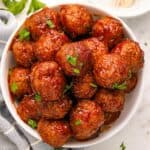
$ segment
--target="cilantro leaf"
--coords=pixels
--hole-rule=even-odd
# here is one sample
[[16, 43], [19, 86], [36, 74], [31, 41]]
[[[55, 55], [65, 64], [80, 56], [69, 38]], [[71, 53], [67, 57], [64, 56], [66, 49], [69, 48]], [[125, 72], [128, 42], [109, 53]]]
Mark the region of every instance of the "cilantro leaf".
[[19, 38], [21, 41], [24, 40], [30, 40], [30, 31], [29, 33], [28, 29], [24, 28], [20, 30], [19, 33]]
[[121, 84], [116, 83], [111, 87], [114, 89], [120, 90], [124, 90], [128, 87], [127, 86], [126, 82], [124, 82]]
[[42, 2], [41, 2], [38, 0], [31, 0], [30, 6], [27, 13], [28, 14], [32, 13], [46, 6], [46, 4]]
[[97, 85], [93, 83], [90, 83], [90, 86], [94, 88], [97, 88]]
[[49, 28], [53, 29], [51, 28], [55, 28], [55, 26], [53, 22], [51, 20], [47, 20], [47, 26], [48, 24]]
[[67, 60], [72, 66], [76, 66], [77, 62], [77, 57], [72, 57], [74, 56], [67, 55]]
[[121, 150], [126, 150], [126, 145], [125, 147], [124, 142], [122, 142], [120, 146]]
[[37, 128], [37, 122], [35, 120], [29, 119], [27, 123], [28, 123], [28, 125], [34, 129]]
[[80, 120], [76, 120], [75, 123], [76, 126], [81, 125], [81, 121]]
[[66, 85], [64, 90], [63, 93], [64, 95], [66, 93], [72, 88], [73, 84], [71, 81], [70, 85]]
[[41, 100], [41, 95], [38, 93], [36, 93], [34, 97], [34, 99], [38, 102], [42, 101]]
[[18, 91], [18, 86], [16, 82], [13, 82], [10, 86], [11, 91], [12, 93], [16, 93], [17, 89]]
[[3, 4], [9, 9], [7, 10], [11, 12], [15, 15], [16, 15], [20, 13], [21, 11], [22, 13], [22, 11], [25, 7], [27, 0], [19, 0], [21, 1], [13, 0], [2, 0]]
[[74, 71], [73, 72], [76, 74], [80, 74], [80, 70], [76, 68], [72, 70]]

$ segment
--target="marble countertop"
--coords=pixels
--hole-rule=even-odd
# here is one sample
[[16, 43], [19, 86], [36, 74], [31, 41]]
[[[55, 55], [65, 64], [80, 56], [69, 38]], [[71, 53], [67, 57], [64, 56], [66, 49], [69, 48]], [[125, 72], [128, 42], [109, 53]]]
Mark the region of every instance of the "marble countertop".
[[[135, 18], [125, 19], [124, 20], [131, 28], [139, 41], [145, 52], [145, 67], [146, 71], [145, 76], [145, 89], [143, 95], [143, 100], [139, 108], [134, 116], [130, 121], [127, 126], [116, 135], [114, 136], [110, 139], [102, 143], [95, 145], [91, 147], [82, 149], [83, 150], [122, 150], [120, 149], [120, 145], [123, 141], [126, 146], [126, 150], [150, 150], [150, 68], [150, 19], [150, 12], [146, 14]], [[51, 1], [47, 0], [42, 0], [48, 3]]]

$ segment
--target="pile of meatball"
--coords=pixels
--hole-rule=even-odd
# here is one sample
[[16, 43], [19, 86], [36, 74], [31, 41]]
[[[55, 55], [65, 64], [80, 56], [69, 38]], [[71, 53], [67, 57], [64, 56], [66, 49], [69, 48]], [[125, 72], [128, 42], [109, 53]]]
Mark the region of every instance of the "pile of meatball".
[[80, 5], [73, 4], [71, 5], [61, 5], [57, 11], [47, 7], [27, 18], [13, 39], [10, 49], [11, 49], [16, 63], [15, 67], [9, 69], [9, 88], [14, 101], [17, 101], [18, 105], [16, 107], [17, 112], [21, 119], [33, 128], [37, 130], [42, 139], [47, 143], [54, 147], [60, 147], [66, 143], [71, 138], [81, 141], [87, 140], [98, 136], [102, 131], [106, 125], [110, 125], [119, 117], [120, 113], [123, 109], [125, 101], [125, 94], [130, 92], [136, 87], [138, 72], [143, 66], [144, 62], [144, 54], [138, 43], [125, 37], [123, 26], [119, 20], [108, 16], [100, 16], [95, 19], [94, 15], [86, 8]]

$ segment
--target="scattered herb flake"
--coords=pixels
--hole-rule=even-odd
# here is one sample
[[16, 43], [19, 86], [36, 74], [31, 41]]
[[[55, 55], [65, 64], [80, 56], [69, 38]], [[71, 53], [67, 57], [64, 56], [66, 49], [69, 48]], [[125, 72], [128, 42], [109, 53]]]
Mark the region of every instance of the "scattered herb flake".
[[149, 44], [146, 42], [143, 44], [146, 46]]
[[97, 85], [93, 83], [90, 83], [90, 86], [94, 88], [97, 88]]
[[80, 70], [76, 68], [72, 70], [74, 71], [73, 72], [76, 74], [80, 74]]
[[53, 22], [51, 20], [47, 20], [47, 26], [48, 24], [49, 28], [53, 29], [51, 28], [55, 28], [55, 26]]
[[81, 125], [81, 121], [80, 120], [76, 120], [75, 123], [76, 126]]
[[8, 73], [9, 77], [12, 73], [12, 69], [9, 69]]
[[127, 86], [126, 82], [124, 82], [121, 84], [115, 83], [112, 88], [115, 89], [120, 90], [124, 90], [128, 87]]
[[67, 55], [67, 60], [72, 66], [76, 66], [77, 64], [77, 57], [72, 57], [74, 56]]
[[36, 93], [34, 97], [35, 100], [39, 102], [41, 101], [41, 95], [38, 93]]
[[72, 88], [73, 84], [71, 81], [70, 85], [66, 85], [64, 90], [63, 93], [64, 95], [66, 93]]
[[124, 142], [122, 142], [120, 146], [121, 150], [126, 150], [126, 145], [125, 147]]
[[24, 40], [30, 40], [30, 31], [29, 33], [28, 29], [24, 28], [20, 30], [19, 33], [19, 38], [21, 41]]
[[132, 72], [133, 71], [129, 70], [128, 77], [128, 79], [131, 79], [132, 77]]
[[11, 88], [11, 92], [14, 93], [16, 93], [17, 89], [18, 91], [18, 86], [16, 82], [13, 82], [10, 87]]
[[28, 14], [32, 13], [46, 6], [46, 4], [38, 0], [31, 0], [30, 6], [27, 13]]
[[37, 122], [35, 120], [29, 119], [28, 121], [28, 125], [34, 129], [37, 128]]

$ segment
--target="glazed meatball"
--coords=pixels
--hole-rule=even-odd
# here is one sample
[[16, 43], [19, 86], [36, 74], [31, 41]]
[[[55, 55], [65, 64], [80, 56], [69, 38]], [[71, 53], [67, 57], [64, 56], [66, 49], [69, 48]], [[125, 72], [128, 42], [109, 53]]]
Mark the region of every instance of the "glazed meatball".
[[106, 112], [104, 113], [105, 119], [104, 125], [108, 125], [112, 123], [118, 119], [121, 113], [122, 112], [117, 111], [119, 112], [112, 112], [114, 113], [110, 112]]
[[32, 68], [31, 77], [31, 83], [32, 87], [36, 93], [39, 93], [42, 98], [43, 101], [50, 101], [59, 100], [61, 98], [65, 85], [65, 79], [62, 73], [61, 69], [56, 62], [47, 62], [49, 61], [45, 62], [39, 63]]
[[125, 59], [129, 64], [132, 72], [138, 72], [140, 68], [141, 69], [143, 67], [144, 61], [144, 53], [140, 47], [139, 44], [132, 40], [127, 40], [129, 39], [125, 40], [117, 45], [112, 51], [114, 53], [116, 53], [122, 56], [123, 57], [125, 57]]
[[73, 92], [76, 98], [86, 99], [90, 99], [96, 92], [97, 88], [97, 86], [92, 74], [90, 73], [89, 73], [85, 74], [86, 75], [80, 77], [76, 77], [74, 80], [73, 87]]
[[91, 29], [93, 22], [92, 16], [88, 10], [84, 7], [79, 5], [63, 5], [60, 10], [60, 16], [61, 22], [64, 27], [65, 31], [73, 38], [76, 38], [78, 36], [84, 35], [88, 33]]
[[137, 74], [132, 74], [131, 78], [127, 80], [126, 81], [126, 89], [124, 90], [126, 93], [130, 93], [136, 86], [138, 78], [137, 79]]
[[50, 121], [42, 119], [38, 124], [38, 131], [43, 140], [44, 141], [54, 147], [60, 147], [66, 143], [69, 139], [71, 136], [71, 131], [70, 127], [68, 123], [63, 121]]
[[58, 18], [58, 13], [53, 9], [51, 9], [47, 7], [45, 8], [44, 9], [40, 11], [35, 14], [34, 14], [27, 19], [24, 26], [29, 29], [29, 30], [31, 33], [33, 39], [36, 40], [44, 33], [46, 33], [50, 31], [52, 29], [59, 30], [60, 28], [60, 22]]
[[17, 108], [17, 112], [22, 120], [25, 122], [27, 122], [30, 120], [28, 119], [39, 120], [41, 116], [41, 110], [40, 112], [41, 108], [41, 104], [40, 102], [35, 100], [33, 96], [25, 96], [21, 101], [18, 106]]
[[61, 46], [66, 43], [70, 41], [69, 40], [67, 36], [63, 33], [58, 32], [54, 30], [51, 30], [51, 32], [47, 34], [43, 34], [36, 43], [35, 46], [35, 54], [39, 61], [45, 61], [54, 60], [56, 52], [60, 50]]
[[95, 37], [99, 37], [100, 40], [104, 40], [108, 45], [110, 49], [111, 48], [121, 41], [122, 40], [124, 35], [123, 28], [123, 27], [120, 21], [114, 18], [107, 16], [106, 16], [101, 19], [97, 20], [92, 29], [92, 35]]
[[95, 98], [94, 99], [101, 107], [104, 112], [117, 112], [122, 110], [124, 105], [125, 97], [125, 96], [124, 92], [120, 91], [109, 90], [105, 89], [100, 89], [96, 94]]
[[83, 42], [77, 42], [73, 43], [65, 44], [61, 49], [56, 55], [56, 59], [58, 63], [59, 63], [66, 75], [71, 76], [80, 76], [84, 74], [89, 70], [90, 70], [91, 66], [91, 53], [89, 49], [85, 46]]
[[12, 45], [12, 51], [15, 59], [18, 65], [20, 65], [24, 67], [30, 67], [33, 63], [35, 59], [34, 52], [34, 50], [33, 43], [29, 41], [20, 41], [18, 38], [17, 41], [16, 39]]
[[20, 67], [17, 67], [15, 68], [11, 70], [10, 69], [9, 78], [9, 87], [12, 94], [18, 97], [20, 97], [26, 94], [29, 94], [31, 91], [30, 81], [29, 74], [30, 76], [30, 71], [29, 69], [25, 69]]
[[90, 100], [81, 100], [77, 105], [75, 108], [74, 107], [70, 116], [70, 124], [73, 132], [73, 136], [78, 140], [85, 140], [90, 138], [94, 136], [97, 132], [99, 128], [104, 122], [104, 115], [103, 111], [102, 111], [100, 106], [95, 102]]
[[47, 119], [59, 119], [64, 118], [67, 113], [68, 113], [71, 108], [72, 104], [72, 102], [69, 97], [65, 96], [65, 97], [59, 100], [60, 101], [47, 102], [43, 102], [42, 107], [42, 117], [46, 118]]
[[103, 87], [108, 88], [114, 88], [114, 87], [117, 83], [118, 85], [123, 83], [128, 77], [129, 71], [129, 67], [127, 63], [120, 55], [114, 54], [105, 54], [107, 55], [100, 56], [96, 63], [94, 65], [94, 74], [97, 84], [98, 84]]
[[84, 42], [88, 49], [90, 49], [92, 54], [92, 63], [96, 62], [100, 56], [108, 53], [108, 51], [109, 53], [108, 48], [105, 43], [99, 40], [97, 39], [99, 38], [90, 38], [85, 40], [84, 41]]

